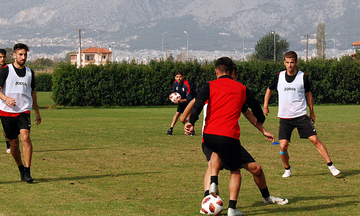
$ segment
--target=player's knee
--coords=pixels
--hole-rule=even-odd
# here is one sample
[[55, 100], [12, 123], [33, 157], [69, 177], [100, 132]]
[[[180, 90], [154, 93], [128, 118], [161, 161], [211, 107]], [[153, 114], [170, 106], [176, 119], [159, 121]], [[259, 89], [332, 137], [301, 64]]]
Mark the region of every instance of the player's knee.
[[263, 175], [263, 171], [261, 166], [260, 165], [256, 163], [257, 164], [254, 164], [251, 168], [251, 170], [250, 170], [252, 174], [256, 176], [260, 176]]

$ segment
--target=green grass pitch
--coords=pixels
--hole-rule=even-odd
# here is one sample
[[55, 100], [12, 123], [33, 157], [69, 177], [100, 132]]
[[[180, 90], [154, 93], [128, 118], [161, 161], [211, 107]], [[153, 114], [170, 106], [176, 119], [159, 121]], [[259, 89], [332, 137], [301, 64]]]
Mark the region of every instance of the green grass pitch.
[[[196, 124], [196, 135], [191, 137], [183, 135], [183, 125], [179, 122], [175, 125], [173, 137], [165, 135], [177, 106], [159, 107], [79, 108], [68, 108], [52, 106], [51, 93], [38, 92], [38, 97], [43, 124], [32, 126], [31, 135], [34, 147], [32, 169], [33, 185], [21, 182], [18, 170], [12, 157], [6, 153], [5, 141], [1, 137], [0, 160], [0, 215], [164, 215], [199, 215], [200, 205], [203, 195], [203, 177], [207, 164], [201, 149], [201, 121]], [[289, 149], [290, 161], [293, 171], [293, 177], [286, 179], [282, 179], [283, 170], [278, 146], [273, 146], [252, 126], [242, 116], [241, 121], [241, 141], [243, 145], [263, 167], [271, 195], [289, 198], [289, 204], [284, 206], [264, 205], [261, 196], [248, 171], [242, 171], [243, 178], [237, 208], [247, 215], [358, 215], [360, 211], [360, 159], [359, 131], [360, 125], [360, 105], [323, 105], [315, 107], [316, 125], [319, 137], [325, 144], [335, 165], [342, 173], [341, 178], [334, 178], [329, 171], [326, 164], [310, 141], [299, 139], [295, 130]], [[224, 201], [225, 208], [222, 214], [226, 216], [228, 201], [228, 187], [229, 171], [221, 171], [219, 177], [220, 195]], [[264, 125], [269, 131], [277, 135], [278, 123], [276, 107], [270, 107], [270, 113]]]

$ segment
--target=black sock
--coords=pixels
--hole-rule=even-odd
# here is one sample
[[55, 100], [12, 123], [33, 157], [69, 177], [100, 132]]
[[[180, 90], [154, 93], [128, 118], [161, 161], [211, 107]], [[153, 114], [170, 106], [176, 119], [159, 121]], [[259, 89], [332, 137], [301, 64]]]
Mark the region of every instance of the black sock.
[[8, 141], [6, 141], [7, 149], [10, 149], [10, 142]]
[[267, 187], [266, 187], [262, 189], [260, 189], [260, 193], [261, 192], [263, 198], [268, 198], [270, 196], [269, 191]]
[[23, 164], [19, 166], [18, 167], [18, 168], [20, 172], [24, 171], [24, 167], [25, 168]]
[[332, 166], [333, 164], [334, 163], [331, 162], [327, 163], [327, 166]]
[[210, 184], [214, 182], [217, 186], [218, 184], [218, 176], [211, 176], [211, 183]]
[[292, 167], [290, 165], [288, 168], [284, 167], [287, 171], [288, 170]]
[[204, 197], [208, 196], [209, 194], [209, 190], [206, 190], [204, 193]]
[[237, 201], [235, 200], [229, 200], [229, 207], [228, 208], [236, 209], [236, 207]]

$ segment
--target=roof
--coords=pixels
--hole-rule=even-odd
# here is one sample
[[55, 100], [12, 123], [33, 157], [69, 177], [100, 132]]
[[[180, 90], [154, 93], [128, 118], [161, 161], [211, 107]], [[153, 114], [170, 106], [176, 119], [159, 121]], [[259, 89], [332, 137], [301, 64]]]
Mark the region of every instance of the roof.
[[360, 41], [356, 41], [358, 42], [355, 42], [351, 45], [356, 46], [360, 46]]
[[97, 47], [90, 47], [88, 48], [80, 51], [83, 53], [98, 53], [98, 52], [100, 53], [111, 54], [112, 52], [104, 48], [100, 47], [101, 48]]

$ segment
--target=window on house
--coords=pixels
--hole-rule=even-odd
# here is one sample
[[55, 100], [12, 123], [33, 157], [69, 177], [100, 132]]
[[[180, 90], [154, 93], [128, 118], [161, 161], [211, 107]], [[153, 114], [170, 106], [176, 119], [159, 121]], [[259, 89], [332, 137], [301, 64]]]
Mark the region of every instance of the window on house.
[[106, 60], [106, 55], [103, 55], [103, 60]]

